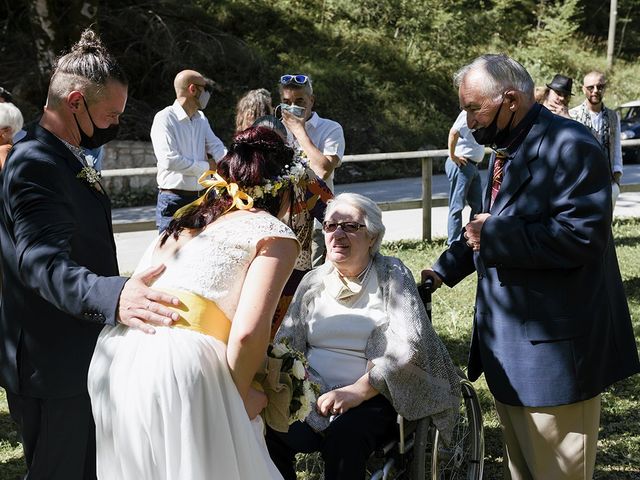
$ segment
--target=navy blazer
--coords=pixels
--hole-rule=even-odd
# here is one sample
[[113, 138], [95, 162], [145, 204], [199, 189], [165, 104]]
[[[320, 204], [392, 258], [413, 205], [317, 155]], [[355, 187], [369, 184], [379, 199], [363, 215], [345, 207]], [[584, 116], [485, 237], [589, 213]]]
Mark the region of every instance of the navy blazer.
[[86, 383], [88, 367], [99, 332], [104, 324], [115, 324], [120, 293], [127, 279], [119, 276], [111, 222], [110, 203], [107, 196], [77, 176], [83, 166], [61, 141], [47, 130], [36, 124], [30, 130], [26, 137], [15, 145], [0, 176], [2, 205], [0, 209], [0, 238], [4, 278], [0, 314], [0, 384], [14, 393], [43, 398], [57, 398], [76, 395], [87, 391]]
[[598, 143], [590, 132], [577, 122], [557, 116], [542, 108], [526, 138], [510, 160], [499, 192], [492, 208], [488, 210], [491, 185], [486, 185], [485, 210], [491, 214], [482, 228], [480, 254], [476, 254], [462, 241], [454, 242], [433, 267], [451, 287], [475, 270], [479, 274], [468, 373], [474, 381], [483, 371], [492, 394], [501, 402], [510, 405], [539, 406], [563, 405], [594, 397], [610, 384], [640, 371], [637, 349], [614, 246], [611, 228], [612, 215], [610, 177], [607, 162]]

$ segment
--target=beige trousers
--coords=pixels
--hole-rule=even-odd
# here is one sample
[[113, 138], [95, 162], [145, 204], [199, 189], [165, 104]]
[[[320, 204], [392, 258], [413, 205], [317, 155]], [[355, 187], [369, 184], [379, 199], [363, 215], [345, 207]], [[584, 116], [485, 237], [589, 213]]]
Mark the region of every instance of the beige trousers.
[[601, 403], [601, 397], [598, 395], [590, 399], [572, 404], [553, 407], [526, 407], [505, 405], [496, 400], [496, 407], [502, 426], [504, 442], [504, 454], [503, 469], [504, 479], [511, 480], [591, 480], [594, 473]]

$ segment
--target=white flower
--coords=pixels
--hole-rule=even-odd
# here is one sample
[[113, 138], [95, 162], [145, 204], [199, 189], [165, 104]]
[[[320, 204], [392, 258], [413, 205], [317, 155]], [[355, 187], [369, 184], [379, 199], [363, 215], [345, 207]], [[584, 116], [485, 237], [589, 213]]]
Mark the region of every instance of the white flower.
[[262, 187], [260, 186], [255, 186], [250, 189], [247, 190], [247, 194], [248, 194], [254, 198], [254, 199], [261, 198], [264, 196]]
[[312, 387], [311, 382], [309, 381], [305, 381], [303, 385], [304, 397], [305, 401], [310, 404], [313, 404], [316, 400], [316, 394]]
[[91, 185], [93, 185], [100, 180], [101, 174], [91, 166], [84, 166], [77, 175], [76, 177], [84, 180]]
[[305, 381], [303, 384], [303, 389], [304, 393], [300, 399], [301, 407], [297, 410], [290, 420], [292, 424], [295, 421], [304, 421], [311, 412], [316, 400], [316, 396], [313, 390], [309, 381]]
[[295, 360], [293, 364], [292, 371], [293, 376], [298, 379], [300, 380], [304, 380], [306, 375], [305, 367], [304, 367], [303, 363], [299, 360]]
[[279, 358], [280, 358], [288, 352], [288, 350], [287, 346], [283, 343], [276, 343], [278, 344], [274, 344], [271, 353], [274, 357]]

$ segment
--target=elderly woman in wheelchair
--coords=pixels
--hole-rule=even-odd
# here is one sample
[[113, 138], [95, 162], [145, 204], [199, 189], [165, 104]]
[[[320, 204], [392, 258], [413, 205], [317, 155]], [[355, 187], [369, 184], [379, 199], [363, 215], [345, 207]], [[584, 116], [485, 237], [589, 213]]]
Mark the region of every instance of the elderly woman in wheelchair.
[[430, 417], [445, 441], [451, 436], [460, 406], [460, 379], [444, 345], [434, 331], [419, 297], [411, 272], [399, 259], [381, 255], [378, 251], [385, 231], [380, 210], [372, 200], [360, 195], [343, 193], [329, 203], [323, 224], [328, 263], [306, 274], [297, 290], [286, 317], [276, 335], [276, 342], [287, 338], [291, 346], [306, 354], [313, 379], [322, 385], [323, 394], [318, 398], [316, 408], [305, 421], [293, 423], [287, 433], [267, 430], [267, 443], [271, 457], [286, 480], [295, 480], [295, 453], [320, 451], [325, 464], [325, 479], [364, 480], [366, 461], [377, 446], [394, 432], [398, 413], [408, 420]]

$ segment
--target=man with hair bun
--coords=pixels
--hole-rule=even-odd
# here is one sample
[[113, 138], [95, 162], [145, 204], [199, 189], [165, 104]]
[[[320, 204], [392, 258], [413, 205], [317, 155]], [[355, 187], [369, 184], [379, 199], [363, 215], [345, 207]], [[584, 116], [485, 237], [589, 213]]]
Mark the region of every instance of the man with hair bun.
[[2, 208], [0, 212], [0, 238], [4, 276], [0, 314], [0, 383], [6, 390], [10, 413], [21, 431], [28, 479], [67, 480], [96, 479], [95, 429], [87, 389], [87, 371], [98, 335], [103, 326], [121, 323], [153, 334], [155, 325], [169, 324], [179, 316], [161, 303], [177, 304], [177, 298], [151, 290], [148, 286], [165, 268], [160, 266], [128, 279], [119, 275], [111, 222], [110, 202], [95, 171], [86, 164], [82, 148], [95, 148], [114, 138], [127, 100], [127, 80], [123, 71], [92, 30], [85, 30], [79, 42], [54, 65], [43, 115], [29, 130], [25, 138], [14, 146], [4, 167], [0, 182]]

